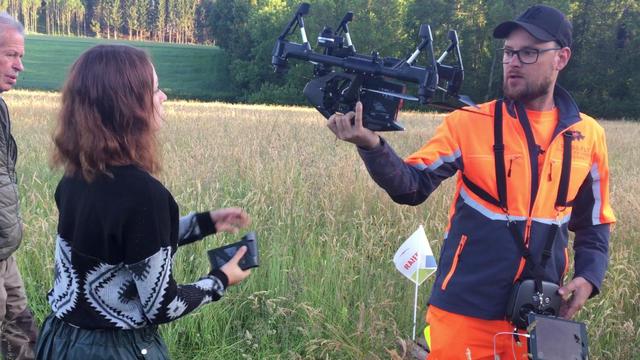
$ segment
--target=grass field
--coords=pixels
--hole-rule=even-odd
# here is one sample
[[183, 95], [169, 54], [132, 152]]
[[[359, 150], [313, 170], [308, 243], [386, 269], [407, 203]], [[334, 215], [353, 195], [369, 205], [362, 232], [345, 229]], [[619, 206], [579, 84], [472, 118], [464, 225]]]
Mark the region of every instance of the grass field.
[[134, 41], [40, 35], [27, 35], [25, 42], [25, 55], [24, 59], [25, 71], [21, 74], [18, 83], [18, 88], [46, 90], [57, 90], [61, 88], [70, 66], [84, 50], [98, 44], [129, 44], [146, 50], [151, 56], [160, 80], [160, 86], [170, 97], [186, 99], [215, 99], [219, 100], [228, 99], [233, 95], [233, 90], [225, 87], [229, 82], [226, 66], [227, 59], [222, 50], [216, 47], [199, 45], [185, 45]]
[[[167, 121], [162, 132], [164, 172], [159, 176], [174, 195], [183, 212], [240, 205], [253, 216], [252, 228], [259, 234], [262, 264], [243, 285], [231, 288], [224, 299], [175, 322], [160, 327], [174, 359], [390, 359], [397, 339], [411, 337], [413, 286], [394, 269], [391, 258], [402, 241], [422, 223], [435, 251], [439, 250], [454, 181], [449, 180], [420, 207], [408, 207], [395, 204], [370, 179], [353, 146], [337, 141], [324, 125], [324, 119], [314, 110], [299, 108], [245, 106], [216, 103], [167, 102]], [[640, 323], [640, 222], [637, 217], [640, 212], [640, 146], [640, 123], [603, 121], [608, 137], [612, 178], [612, 201], [619, 221], [611, 238], [610, 268], [601, 295], [591, 300], [578, 317], [589, 325], [591, 359], [640, 359], [637, 349]], [[50, 312], [45, 296], [52, 283], [52, 265], [57, 216], [53, 195], [60, 173], [51, 171], [47, 164], [51, 128], [59, 99], [56, 93], [12, 91], [3, 96], [9, 105], [20, 151], [18, 167], [26, 239], [17, 255], [32, 307], [39, 322]], [[218, 235], [180, 250], [174, 264], [179, 281], [192, 281], [207, 272], [206, 250], [238, 239], [228, 235]], [[385, 135], [401, 156], [419, 147], [432, 133], [440, 118], [435, 114], [400, 114], [408, 132]], [[421, 309], [425, 308], [431, 283], [421, 286], [419, 301]], [[422, 315], [418, 326], [425, 326]]]

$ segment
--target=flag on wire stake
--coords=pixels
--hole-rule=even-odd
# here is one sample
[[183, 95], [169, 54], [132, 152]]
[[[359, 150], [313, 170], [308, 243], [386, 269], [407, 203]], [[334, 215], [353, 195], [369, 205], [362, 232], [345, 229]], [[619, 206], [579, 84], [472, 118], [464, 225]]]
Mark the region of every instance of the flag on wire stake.
[[397, 269], [406, 277], [419, 285], [427, 279], [437, 269], [435, 258], [428, 242], [423, 226], [421, 224], [418, 229], [401, 245], [395, 254], [393, 260]]
[[395, 266], [401, 273], [415, 284], [413, 323], [413, 335], [412, 340], [415, 340], [416, 323], [418, 286], [424, 282], [428, 277], [436, 271], [437, 267], [435, 259], [422, 225], [420, 225], [418, 229], [402, 244], [395, 254], [393, 259]]

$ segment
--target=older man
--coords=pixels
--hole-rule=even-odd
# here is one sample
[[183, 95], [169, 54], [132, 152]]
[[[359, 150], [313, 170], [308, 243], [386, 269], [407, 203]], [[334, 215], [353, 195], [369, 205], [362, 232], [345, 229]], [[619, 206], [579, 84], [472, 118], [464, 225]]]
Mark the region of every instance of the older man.
[[[17, 157], [17, 147], [11, 132], [11, 125], [8, 110], [4, 100], [0, 98], [0, 170], [0, 348], [5, 359], [34, 359], [34, 348], [36, 337], [36, 328], [32, 314], [27, 305], [27, 300], [23, 283], [13, 254], [19, 246], [22, 238], [22, 221], [19, 210], [18, 191], [16, 180], [15, 166]], [[19, 74], [23, 69], [22, 58], [24, 54], [24, 31], [22, 25], [4, 11], [0, 15], [0, 92], [8, 91], [15, 85]]]
[[[355, 113], [335, 114], [327, 124], [338, 138], [356, 144], [372, 178], [398, 203], [413, 205], [421, 204], [445, 178], [457, 175], [457, 188], [452, 204], [427, 315], [431, 328], [431, 359], [465, 359], [523, 358], [527, 346], [516, 346], [513, 336], [497, 336], [525, 326], [509, 315], [508, 303], [513, 294], [533, 283], [538, 290], [561, 306], [555, 309], [557, 315], [571, 318], [591, 296], [598, 294], [607, 268], [610, 225], [615, 219], [609, 204], [609, 174], [604, 130], [593, 118], [581, 113], [569, 93], [556, 84], [558, 75], [567, 65], [571, 56], [572, 26], [559, 10], [543, 5], [535, 5], [514, 20], [501, 23], [494, 31], [494, 37], [505, 40], [499, 54], [504, 70], [504, 98], [479, 105], [481, 109], [466, 109], [449, 114], [430, 141], [404, 161], [397, 156], [387, 141], [362, 126], [362, 106], [358, 104]], [[575, 232], [574, 278], [562, 286], [569, 269], [568, 230]], [[513, 314], [521, 315], [520, 307]]]

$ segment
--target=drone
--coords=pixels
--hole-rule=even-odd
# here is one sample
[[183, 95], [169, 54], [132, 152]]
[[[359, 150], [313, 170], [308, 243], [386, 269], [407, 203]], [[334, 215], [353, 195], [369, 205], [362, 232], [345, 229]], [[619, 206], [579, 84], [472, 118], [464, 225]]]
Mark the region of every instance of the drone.
[[[307, 61], [314, 64], [313, 79], [306, 84], [303, 93], [307, 100], [327, 119], [336, 112], [346, 113], [354, 110], [356, 102], [361, 101], [363, 105], [363, 126], [373, 131], [397, 131], [404, 130], [403, 126], [397, 122], [397, 115], [405, 100], [448, 109], [456, 108], [446, 103], [433, 101], [436, 92], [442, 92], [447, 97], [451, 97], [468, 106], [478, 107], [468, 96], [459, 94], [464, 76], [464, 71], [456, 31], [451, 29], [448, 33], [449, 46], [436, 61], [433, 48], [433, 38], [430, 25], [421, 24], [419, 31], [420, 42], [413, 53], [404, 59], [389, 57], [382, 57], [375, 50], [369, 56], [357, 53], [352, 41], [349, 30], [349, 24], [353, 19], [353, 13], [348, 11], [334, 31], [331, 27], [325, 26], [317, 38], [317, 45], [322, 48], [322, 52], [317, 52], [312, 49], [307, 37], [304, 25], [304, 16], [309, 14], [310, 7], [309, 3], [301, 3], [292, 18], [276, 41], [272, 54], [272, 64], [276, 73], [287, 73], [289, 58]], [[291, 42], [287, 39], [297, 28], [301, 31], [302, 43]], [[427, 52], [428, 64], [423, 67], [416, 65], [416, 60], [421, 52]], [[407, 94], [407, 83], [418, 84], [416, 95]], [[442, 64], [448, 54], [453, 54], [456, 60], [454, 65]]]

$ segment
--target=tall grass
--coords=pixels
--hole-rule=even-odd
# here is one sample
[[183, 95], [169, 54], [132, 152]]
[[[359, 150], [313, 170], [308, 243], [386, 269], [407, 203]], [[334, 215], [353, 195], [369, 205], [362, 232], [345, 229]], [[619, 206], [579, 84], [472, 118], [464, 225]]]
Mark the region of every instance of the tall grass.
[[[218, 103], [167, 102], [167, 120], [162, 133], [164, 170], [159, 177], [173, 193], [183, 212], [240, 205], [252, 215], [252, 228], [259, 236], [262, 265], [243, 284], [229, 289], [225, 298], [175, 322], [160, 327], [174, 359], [388, 359], [397, 338], [408, 338], [411, 333], [413, 287], [394, 269], [391, 259], [398, 246], [418, 225], [423, 223], [435, 252], [439, 250], [453, 186], [449, 179], [420, 207], [397, 206], [370, 179], [353, 146], [336, 140], [324, 125], [325, 121], [314, 109], [229, 105]], [[639, 123], [602, 121], [608, 133], [612, 180], [612, 201], [619, 220], [611, 239], [611, 264], [601, 294], [589, 302], [578, 318], [588, 323], [593, 359], [640, 359], [636, 349], [640, 323], [640, 275], [637, 267], [640, 249], [639, 203], [640, 149], [636, 143], [640, 136]], [[6, 94], [20, 151], [18, 166], [25, 237], [17, 256], [32, 308], [40, 322], [49, 311], [45, 296], [52, 283], [53, 240], [56, 232], [57, 212], [53, 196], [60, 173], [48, 169], [47, 156], [50, 149], [50, 133], [60, 97], [52, 93], [12, 91]], [[208, 271], [205, 250], [237, 240], [235, 236], [220, 234], [180, 249], [174, 264], [179, 281], [193, 281]], [[384, 135], [401, 156], [419, 147], [433, 132], [440, 120], [437, 115], [408, 113], [401, 116], [409, 131]], [[431, 283], [421, 286], [419, 308], [425, 309]]]

